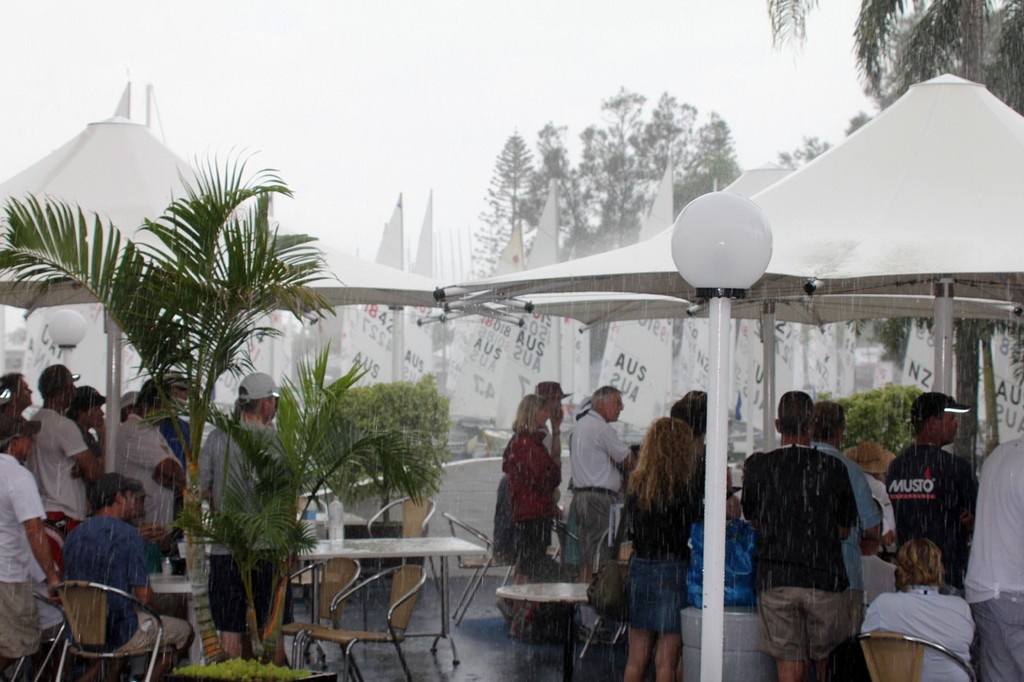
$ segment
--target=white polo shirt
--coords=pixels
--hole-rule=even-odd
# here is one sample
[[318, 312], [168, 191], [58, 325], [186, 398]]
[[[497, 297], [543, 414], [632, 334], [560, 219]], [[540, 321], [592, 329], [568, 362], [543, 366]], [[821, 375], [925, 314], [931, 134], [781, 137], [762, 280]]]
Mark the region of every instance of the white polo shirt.
[[965, 583], [966, 598], [969, 603], [977, 603], [999, 597], [1000, 592], [1024, 593], [1024, 467], [1024, 438], [1002, 444], [986, 457], [982, 470], [976, 509], [974, 532]]
[[623, 477], [615, 465], [624, 461], [630, 452], [628, 445], [621, 440], [613, 428], [595, 410], [591, 410], [578, 420], [572, 432], [570, 446], [570, 459], [574, 489], [596, 487], [618, 492], [621, 487]]
[[32, 474], [13, 457], [4, 453], [0, 453], [0, 582], [9, 583], [18, 583], [30, 581], [30, 569], [35, 563], [23, 525], [27, 520], [45, 517], [43, 505]]

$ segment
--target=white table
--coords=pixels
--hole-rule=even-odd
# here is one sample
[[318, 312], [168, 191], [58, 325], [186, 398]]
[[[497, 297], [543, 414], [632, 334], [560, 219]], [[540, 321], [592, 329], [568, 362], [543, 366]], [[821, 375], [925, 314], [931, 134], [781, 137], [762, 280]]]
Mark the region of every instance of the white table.
[[[439, 557], [441, 566], [442, 603], [441, 608], [441, 630], [435, 637], [430, 650], [436, 653], [438, 641], [443, 638], [448, 640], [452, 650], [453, 664], [458, 665], [459, 659], [455, 644], [450, 634], [449, 591], [449, 572], [447, 558], [451, 556], [486, 554], [485, 548], [460, 538], [439, 536], [439, 537], [355, 539], [338, 542], [320, 541], [312, 551], [301, 556], [305, 560], [322, 560], [334, 558], [369, 559]], [[412, 634], [406, 633], [405, 637], [428, 636], [435, 633]], [[315, 605], [318, 599], [314, 595], [312, 600]], [[318, 578], [313, 584], [318, 585]]]
[[166, 575], [159, 573], [149, 574], [150, 586], [154, 593], [159, 594], [186, 595], [186, 600], [188, 621], [193, 630], [193, 638], [189, 653], [190, 661], [194, 663], [202, 662], [202, 643], [198, 628], [192, 591], [191, 583], [187, 576], [181, 575]]
[[559, 603], [572, 605], [565, 627], [565, 634], [563, 654], [563, 679], [567, 682], [572, 681], [576, 634], [575, 619], [577, 605], [588, 601], [586, 592], [588, 585], [584, 583], [524, 583], [526, 584], [508, 585], [497, 588], [496, 597], [513, 600], [546, 603]]

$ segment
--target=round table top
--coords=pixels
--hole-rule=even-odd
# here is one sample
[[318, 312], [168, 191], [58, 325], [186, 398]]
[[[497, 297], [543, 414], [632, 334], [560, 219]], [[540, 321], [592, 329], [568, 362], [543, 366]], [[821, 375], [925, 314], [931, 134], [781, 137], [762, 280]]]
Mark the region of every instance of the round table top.
[[588, 601], [586, 592], [588, 585], [584, 583], [524, 583], [526, 584], [508, 585], [497, 588], [496, 597], [515, 600], [539, 602], [584, 603]]

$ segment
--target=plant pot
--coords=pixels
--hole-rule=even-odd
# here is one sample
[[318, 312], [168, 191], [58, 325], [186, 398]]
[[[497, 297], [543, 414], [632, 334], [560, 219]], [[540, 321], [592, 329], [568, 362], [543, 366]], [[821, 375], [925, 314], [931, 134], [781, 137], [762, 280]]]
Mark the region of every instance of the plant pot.
[[[220, 678], [214, 678], [178, 675], [173, 672], [173, 671], [163, 676], [164, 682], [230, 682]], [[337, 682], [337, 672], [317, 672], [309, 671], [308, 675], [289, 682]], [[263, 682], [259, 680], [248, 680], [245, 682]], [[275, 678], [267, 682], [280, 682]]]

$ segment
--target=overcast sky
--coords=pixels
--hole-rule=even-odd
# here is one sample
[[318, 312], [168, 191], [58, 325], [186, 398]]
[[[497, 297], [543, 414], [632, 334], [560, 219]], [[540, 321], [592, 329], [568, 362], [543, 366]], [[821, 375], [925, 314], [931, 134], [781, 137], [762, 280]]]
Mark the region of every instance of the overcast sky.
[[775, 160], [778, 152], [799, 146], [805, 134], [838, 143], [850, 118], [860, 111], [875, 112], [858, 84], [852, 53], [852, 30], [859, 2], [827, 2], [812, 13], [804, 48], [773, 50], [764, 0], [643, 0], [390, 1], [147, 1], [40, 2], [6, 4], [0, 24], [0, 80], [4, 93], [0, 116], [0, 180], [7, 179], [82, 131], [86, 123], [110, 117], [129, 78], [137, 89], [135, 120], [140, 120], [144, 85], [153, 84], [166, 143], [185, 159], [242, 149], [260, 152], [253, 163], [278, 169], [295, 192], [295, 199], [277, 204], [277, 215], [291, 230], [309, 232], [340, 249], [372, 259], [399, 192], [404, 193], [406, 239], [412, 250], [431, 189], [434, 193], [434, 226], [446, 246], [445, 232], [476, 227], [495, 159], [508, 136], [517, 129], [532, 146], [537, 131], [548, 121], [567, 126], [572, 147], [585, 125], [600, 122], [600, 103], [623, 86], [655, 101], [665, 90], [707, 115], [714, 110], [731, 125], [741, 166], [751, 168]]

